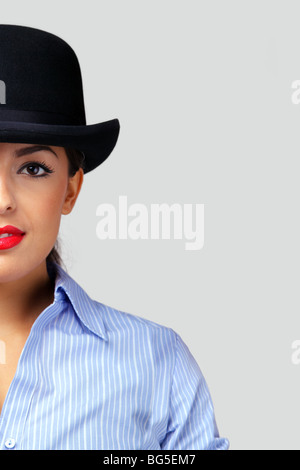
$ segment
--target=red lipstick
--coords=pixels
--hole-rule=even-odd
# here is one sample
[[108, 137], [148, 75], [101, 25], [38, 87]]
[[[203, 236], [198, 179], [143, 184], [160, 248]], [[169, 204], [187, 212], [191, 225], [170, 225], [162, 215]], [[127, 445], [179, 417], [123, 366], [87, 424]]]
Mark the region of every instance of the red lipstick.
[[24, 232], [13, 226], [9, 225], [6, 226], [0, 229], [0, 250], [3, 250], [11, 248], [15, 246], [21, 242], [25, 234]]

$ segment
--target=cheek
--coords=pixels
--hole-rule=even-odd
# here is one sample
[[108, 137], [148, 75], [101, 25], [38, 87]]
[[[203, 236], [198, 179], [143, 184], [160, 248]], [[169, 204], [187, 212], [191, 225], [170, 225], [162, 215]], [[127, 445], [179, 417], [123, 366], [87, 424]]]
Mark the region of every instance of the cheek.
[[53, 182], [37, 182], [40, 186], [34, 190], [34, 194], [31, 192], [25, 195], [23, 194], [21, 207], [26, 216], [29, 226], [29, 230], [32, 234], [36, 242], [40, 244], [49, 243], [54, 243], [56, 239], [59, 228], [61, 217], [61, 213], [65, 198], [66, 190], [66, 182], [63, 180], [53, 184]]

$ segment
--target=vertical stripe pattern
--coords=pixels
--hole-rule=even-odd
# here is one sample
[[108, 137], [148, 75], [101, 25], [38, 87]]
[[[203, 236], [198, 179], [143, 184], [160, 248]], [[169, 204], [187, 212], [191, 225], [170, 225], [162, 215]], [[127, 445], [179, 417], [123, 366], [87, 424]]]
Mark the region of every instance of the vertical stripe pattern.
[[172, 330], [149, 321], [117, 310], [90, 299], [86, 292], [60, 267], [56, 265], [55, 296], [54, 302], [42, 312], [34, 324], [20, 357], [17, 370], [8, 392], [0, 417], [0, 448], [64, 450], [98, 449], [113, 450], [147, 449], [154, 450], [228, 449], [228, 439], [219, 437], [211, 398], [204, 378], [195, 360], [180, 337]]

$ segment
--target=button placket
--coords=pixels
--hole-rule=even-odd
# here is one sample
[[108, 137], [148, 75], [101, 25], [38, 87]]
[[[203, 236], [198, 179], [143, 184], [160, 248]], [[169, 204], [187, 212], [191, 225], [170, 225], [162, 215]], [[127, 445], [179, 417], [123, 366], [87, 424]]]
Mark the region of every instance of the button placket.
[[[0, 431], [2, 445], [2, 449], [11, 450], [15, 449], [16, 445], [20, 449], [22, 446], [21, 441], [32, 398], [38, 381], [37, 374], [32, 374], [29, 378], [26, 374], [26, 370], [28, 369], [28, 356], [30, 351], [33, 350], [37, 353], [41, 342], [41, 335], [35, 332], [33, 326], [32, 328], [20, 356], [15, 375], [12, 380], [1, 412]], [[20, 395], [20, 391], [25, 390], [26, 394], [26, 400], [21, 401], [16, 398]], [[18, 415], [18, 419], [14, 418]]]
[[[42, 314], [37, 319], [32, 327], [20, 356], [16, 372], [9, 389], [0, 416], [0, 448], [8, 450], [18, 449], [22, 449], [22, 441], [33, 396], [38, 383], [38, 369], [33, 369], [33, 373], [29, 376], [27, 372], [33, 361], [40, 353], [43, 341], [43, 331], [45, 326], [61, 311], [56, 302], [55, 306], [52, 304], [46, 308]], [[24, 400], [19, 400], [20, 393], [24, 393]], [[49, 309], [48, 317], [45, 318], [45, 311]], [[32, 351], [34, 351], [34, 357], [32, 357]]]

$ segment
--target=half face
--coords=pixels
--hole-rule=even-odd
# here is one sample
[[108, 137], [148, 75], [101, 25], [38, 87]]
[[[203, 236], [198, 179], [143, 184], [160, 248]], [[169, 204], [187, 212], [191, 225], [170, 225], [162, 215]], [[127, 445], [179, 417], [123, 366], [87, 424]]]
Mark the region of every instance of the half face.
[[68, 214], [72, 210], [80, 190], [83, 178], [83, 171], [79, 170], [74, 177], [69, 178], [69, 162], [63, 147], [23, 144], [0, 143], [0, 283], [16, 280], [30, 273], [44, 262], [55, 243], [58, 233], [62, 214]]

